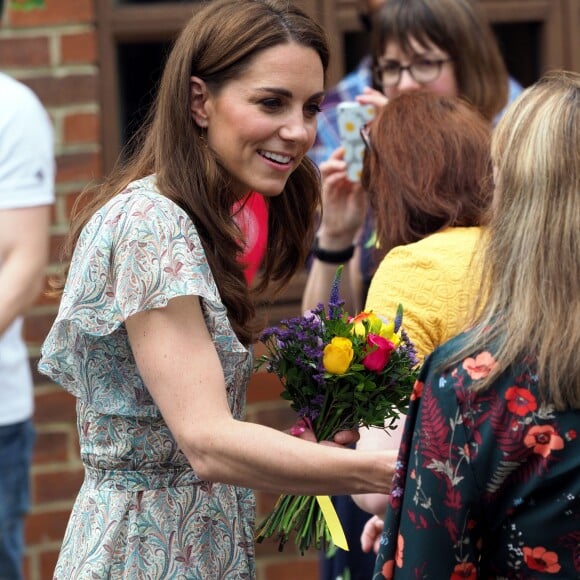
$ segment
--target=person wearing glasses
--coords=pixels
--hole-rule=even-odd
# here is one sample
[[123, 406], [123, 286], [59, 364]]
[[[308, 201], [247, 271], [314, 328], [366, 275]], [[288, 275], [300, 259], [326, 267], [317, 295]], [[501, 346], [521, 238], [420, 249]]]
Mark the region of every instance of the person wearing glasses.
[[[367, 85], [355, 99], [362, 103], [381, 107], [389, 100], [409, 91], [424, 90], [446, 96], [460, 96], [475, 106], [490, 123], [495, 124], [506, 105], [521, 93], [522, 87], [509, 77], [493, 31], [475, 2], [471, 0], [386, 0], [378, 11], [372, 13], [372, 32], [371, 81], [376, 88]], [[346, 251], [353, 247], [354, 251], [342, 283], [342, 293], [349, 308], [356, 310], [362, 307], [375, 266], [370, 248], [374, 234], [373, 218], [366, 210], [366, 196], [359, 186], [347, 180], [343, 153], [337, 136], [334, 149], [326, 160], [316, 153], [323, 181], [323, 213], [302, 302], [304, 310], [326, 300], [336, 267], [333, 256], [349, 255]], [[328, 112], [324, 109], [319, 118], [319, 132], [323, 129]]]
[[[492, 125], [496, 122], [505, 106], [521, 92], [522, 88], [508, 75], [493, 31], [474, 1], [468, 0], [385, 0], [379, 10], [372, 11], [371, 53], [367, 86], [357, 95], [350, 94], [348, 98], [380, 108], [387, 102], [405, 93], [422, 90], [445, 96], [460, 96], [469, 101]], [[317, 144], [309, 155], [319, 164], [323, 182], [322, 216], [317, 233], [317, 245], [313, 250], [301, 307], [306, 309], [327, 301], [338, 260], [350, 255], [343, 273], [341, 291], [347, 310], [358, 311], [363, 307], [377, 263], [372, 247], [375, 236], [375, 215], [368, 207], [366, 192], [360, 186], [349, 181], [346, 176], [346, 167], [336, 128], [334, 144], [328, 126], [333, 118], [333, 105], [329, 108], [324, 106], [319, 121]], [[339, 514], [346, 523], [345, 528], [351, 544], [358, 539], [368, 515], [357, 511], [350, 498], [334, 498]], [[323, 575], [324, 580], [335, 580], [343, 567], [360, 569], [360, 578], [370, 577], [371, 568], [355, 555], [338, 551], [346, 564], [335, 565], [331, 575]], [[386, 445], [397, 448], [400, 431], [387, 439]], [[324, 139], [327, 153], [322, 153], [318, 143]], [[363, 444], [369, 434], [361, 433]]]
[[[400, 580], [421, 578], [570, 579], [579, 577], [580, 440], [577, 433], [580, 417], [580, 332], [577, 322], [580, 317], [580, 74], [555, 70], [528, 89], [508, 110], [494, 131], [490, 148], [496, 183], [489, 222], [478, 259], [483, 275], [475, 319], [470, 329], [437, 348], [425, 362], [413, 394], [397, 463], [384, 530], [375, 537], [364, 537], [369, 550], [375, 538], [379, 551], [373, 580]], [[380, 126], [371, 127], [372, 138]]]

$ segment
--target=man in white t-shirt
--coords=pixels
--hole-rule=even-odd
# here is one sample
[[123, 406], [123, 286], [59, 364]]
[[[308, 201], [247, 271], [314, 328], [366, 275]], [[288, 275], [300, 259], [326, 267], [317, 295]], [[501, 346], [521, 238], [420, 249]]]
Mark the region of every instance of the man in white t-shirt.
[[29, 474], [34, 436], [32, 421], [33, 409], [33, 388], [27, 350], [22, 337], [22, 316], [36, 299], [43, 286], [44, 272], [48, 257], [50, 214], [50, 207], [54, 200], [54, 176], [55, 170], [52, 126], [47, 113], [36, 96], [28, 87], [0, 72], [0, 580], [14, 580], [22, 578], [22, 570], [24, 518], [29, 506]]

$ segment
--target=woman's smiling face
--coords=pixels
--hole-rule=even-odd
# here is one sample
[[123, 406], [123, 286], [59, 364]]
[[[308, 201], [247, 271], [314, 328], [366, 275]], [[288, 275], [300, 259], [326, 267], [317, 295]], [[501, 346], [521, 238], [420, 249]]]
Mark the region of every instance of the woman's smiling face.
[[251, 190], [257, 191], [266, 196], [275, 196], [282, 191], [290, 174], [296, 169], [314, 141], [317, 127], [316, 116], [323, 98], [324, 78], [323, 68], [319, 55], [312, 49], [292, 42], [264, 50], [257, 55], [241, 76], [226, 83], [218, 93], [212, 95], [205, 86], [203, 100], [195, 98], [196, 77], [192, 77], [192, 113], [198, 125], [207, 128], [207, 142], [231, 176], [234, 189], [241, 197]]

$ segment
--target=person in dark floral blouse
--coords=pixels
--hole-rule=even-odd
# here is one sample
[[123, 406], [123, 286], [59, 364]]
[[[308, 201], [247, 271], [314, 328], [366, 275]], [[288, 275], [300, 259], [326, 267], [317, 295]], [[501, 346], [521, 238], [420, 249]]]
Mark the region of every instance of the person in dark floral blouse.
[[492, 142], [496, 188], [484, 258], [485, 281], [477, 309], [477, 321], [472, 328], [436, 349], [426, 361], [413, 393], [383, 529], [377, 537], [367, 528], [362, 547], [379, 546], [373, 579], [579, 579], [580, 573], [580, 324], [580, 74], [562, 72], [550, 73], [524, 92], [501, 119]]

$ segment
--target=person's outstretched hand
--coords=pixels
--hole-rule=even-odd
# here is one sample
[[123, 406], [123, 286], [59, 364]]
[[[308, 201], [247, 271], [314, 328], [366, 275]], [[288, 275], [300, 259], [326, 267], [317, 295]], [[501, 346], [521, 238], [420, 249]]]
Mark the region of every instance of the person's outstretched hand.
[[384, 520], [375, 515], [365, 523], [360, 539], [362, 552], [369, 553], [372, 549], [376, 555], [378, 553], [380, 545], [380, 540], [384, 525]]
[[320, 168], [322, 180], [322, 217], [318, 232], [320, 246], [329, 250], [340, 250], [350, 245], [363, 224], [366, 211], [366, 194], [360, 185], [347, 179], [346, 166], [344, 159], [344, 148], [338, 147], [326, 161], [320, 164]]

